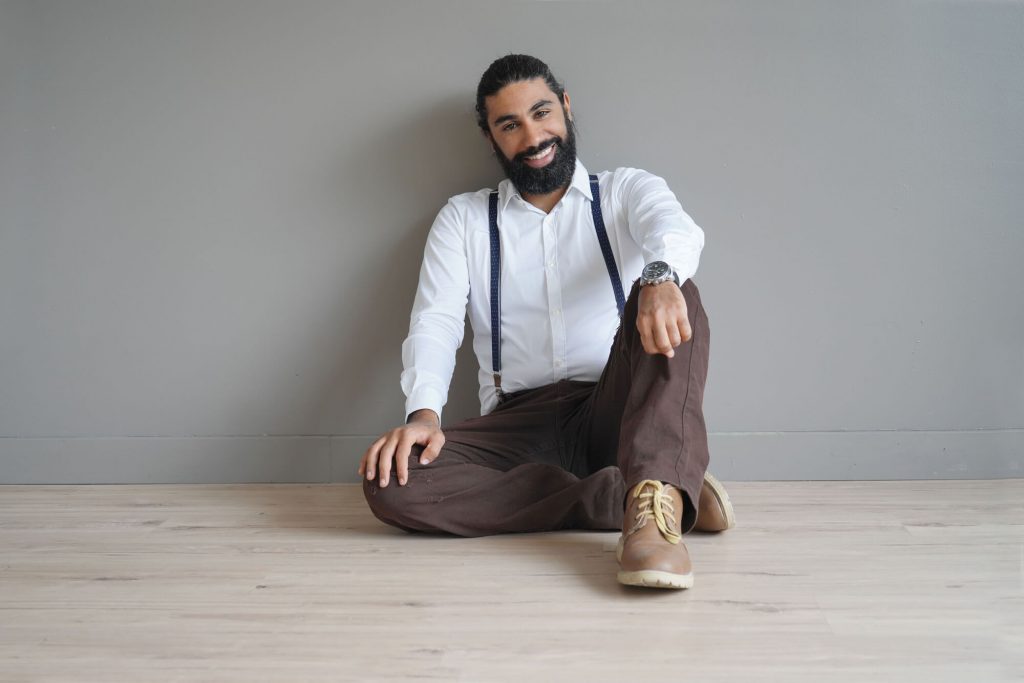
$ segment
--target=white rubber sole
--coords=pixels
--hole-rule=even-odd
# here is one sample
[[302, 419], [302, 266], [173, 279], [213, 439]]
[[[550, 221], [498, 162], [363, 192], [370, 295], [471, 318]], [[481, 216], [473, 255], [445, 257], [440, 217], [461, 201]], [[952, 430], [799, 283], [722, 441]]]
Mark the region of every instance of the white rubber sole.
[[726, 519], [726, 529], [730, 529], [734, 527], [736, 523], [734, 509], [727, 492], [722, 484], [712, 475], [708, 472], [705, 472], [704, 479], [708, 484], [712, 491], [720, 508], [724, 511]]
[[621, 584], [654, 588], [687, 589], [693, 587], [693, 573], [684, 575], [654, 570], [642, 570], [631, 572], [619, 571], [616, 578]]
[[[620, 570], [617, 574], [617, 581], [625, 585], [639, 586], [657, 588], [685, 589], [693, 587], [694, 577], [692, 572], [685, 574], [672, 573], [656, 570], [648, 570], [626, 571]], [[621, 564], [621, 558], [624, 546], [624, 537], [620, 535], [616, 549], [616, 558]]]

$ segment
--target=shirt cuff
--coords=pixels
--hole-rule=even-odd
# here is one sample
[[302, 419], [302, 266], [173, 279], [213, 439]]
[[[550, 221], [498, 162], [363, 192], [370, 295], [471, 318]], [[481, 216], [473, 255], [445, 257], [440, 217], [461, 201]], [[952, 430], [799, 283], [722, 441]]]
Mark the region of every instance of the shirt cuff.
[[428, 387], [423, 387], [414, 391], [406, 400], [405, 421], [407, 421], [409, 416], [415, 411], [426, 408], [433, 410], [437, 415], [440, 423], [443, 405], [445, 401], [445, 397], [435, 390]]
[[698, 266], [690, 259], [672, 256], [660, 258], [668, 264], [679, 278], [680, 287], [687, 279], [691, 279], [695, 274]]

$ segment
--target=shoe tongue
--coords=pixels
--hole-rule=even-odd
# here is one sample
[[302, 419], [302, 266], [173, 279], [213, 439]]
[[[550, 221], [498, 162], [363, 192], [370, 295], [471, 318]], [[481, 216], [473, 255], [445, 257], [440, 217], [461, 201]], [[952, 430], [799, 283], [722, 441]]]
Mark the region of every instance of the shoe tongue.
[[644, 480], [638, 483], [634, 489], [634, 493], [638, 495], [643, 491], [648, 489], [652, 491], [663, 491], [665, 486], [660, 480], [651, 480]]

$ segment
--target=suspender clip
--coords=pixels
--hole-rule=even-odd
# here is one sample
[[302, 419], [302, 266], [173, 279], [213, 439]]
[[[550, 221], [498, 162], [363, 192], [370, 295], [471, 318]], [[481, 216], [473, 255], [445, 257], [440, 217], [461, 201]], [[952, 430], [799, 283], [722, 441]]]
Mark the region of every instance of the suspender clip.
[[506, 398], [506, 394], [501, 387], [501, 372], [493, 372], [493, 378], [497, 396], [499, 403], [503, 402]]

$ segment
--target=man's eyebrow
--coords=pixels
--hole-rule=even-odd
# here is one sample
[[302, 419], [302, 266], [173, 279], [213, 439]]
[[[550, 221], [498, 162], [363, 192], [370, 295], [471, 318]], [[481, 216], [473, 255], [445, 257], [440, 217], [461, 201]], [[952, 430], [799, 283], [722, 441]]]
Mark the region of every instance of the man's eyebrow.
[[[544, 106], [550, 106], [555, 103], [549, 99], [543, 99], [535, 103], [529, 110], [531, 113]], [[515, 120], [516, 116], [513, 114], [506, 114], [499, 117], [494, 121], [493, 125], [497, 126], [506, 121]]]

